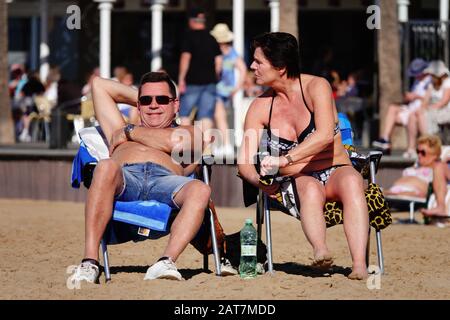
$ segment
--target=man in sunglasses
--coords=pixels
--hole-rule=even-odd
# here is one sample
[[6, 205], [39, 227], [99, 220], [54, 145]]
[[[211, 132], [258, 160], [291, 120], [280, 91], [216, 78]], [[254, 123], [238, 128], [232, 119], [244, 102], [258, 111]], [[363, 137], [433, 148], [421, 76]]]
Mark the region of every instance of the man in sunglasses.
[[[148, 200], [150, 199], [165, 203], [174, 208], [180, 210], [171, 226], [168, 244], [160, 259], [148, 269], [144, 279], [148, 280], [160, 278], [183, 280], [175, 265], [175, 261], [198, 232], [204, 217], [204, 212], [208, 205], [211, 192], [209, 186], [198, 180], [188, 177], [197, 167], [197, 163], [187, 164], [176, 163], [171, 156], [172, 152], [190, 154], [202, 151], [202, 135], [200, 130], [191, 126], [175, 126], [174, 120], [179, 104], [174, 83], [166, 73], [158, 72], [150, 72], [143, 76], [138, 90], [113, 81], [96, 77], [93, 82], [93, 99], [96, 117], [110, 145], [110, 159], [100, 161], [95, 170], [91, 186], [88, 192], [85, 209], [85, 249], [84, 258], [75, 273], [75, 280], [98, 283], [99, 271], [98, 257], [100, 240], [112, 215], [114, 200], [127, 201]], [[137, 107], [140, 117], [140, 125], [136, 126], [125, 123], [116, 103], [124, 103]]]

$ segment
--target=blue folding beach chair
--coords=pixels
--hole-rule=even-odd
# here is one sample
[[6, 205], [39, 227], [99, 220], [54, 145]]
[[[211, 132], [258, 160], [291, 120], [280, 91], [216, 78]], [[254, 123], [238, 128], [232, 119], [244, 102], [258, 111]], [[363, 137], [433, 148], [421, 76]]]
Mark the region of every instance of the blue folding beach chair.
[[[118, 244], [130, 241], [141, 241], [149, 239], [157, 239], [169, 234], [170, 226], [175, 217], [176, 211], [167, 205], [153, 200], [139, 201], [127, 202], [115, 201], [112, 219], [108, 225], [101, 241], [101, 245], [103, 256], [106, 282], [111, 281], [111, 276], [108, 256], [107, 245]], [[95, 167], [99, 160], [109, 158], [108, 148], [100, 127], [90, 127], [82, 129], [79, 133], [80, 139], [80, 147], [76, 156], [73, 161], [72, 172], [72, 188], [79, 188], [82, 182], [89, 189], [92, 177]], [[216, 275], [221, 276], [219, 246], [216, 235], [214, 215], [210, 207], [206, 213], [200, 232], [210, 232], [211, 238], [212, 254], [213, 252], [216, 271]], [[211, 158], [203, 156], [202, 167], [203, 181], [209, 185], [209, 170], [208, 165], [213, 162]], [[203, 266], [206, 271], [208, 268], [208, 251], [203, 252]]]

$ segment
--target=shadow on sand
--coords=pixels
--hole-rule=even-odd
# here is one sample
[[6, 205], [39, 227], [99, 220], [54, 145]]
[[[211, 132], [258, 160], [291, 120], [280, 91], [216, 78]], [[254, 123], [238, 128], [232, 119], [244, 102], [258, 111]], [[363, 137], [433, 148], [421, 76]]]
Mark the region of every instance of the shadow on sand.
[[[113, 274], [124, 273], [140, 273], [145, 274], [149, 266], [117, 266], [115, 267], [110, 267], [110, 271], [113, 276]], [[187, 280], [199, 274], [204, 273], [210, 274], [213, 272], [210, 270], [205, 270], [201, 268], [197, 269], [179, 269], [179, 271], [183, 277], [183, 278]]]
[[319, 277], [331, 277], [332, 274], [341, 274], [347, 277], [351, 272], [351, 268], [333, 265], [329, 270], [321, 270], [312, 266], [304, 265], [292, 262], [288, 262], [286, 263], [278, 264], [274, 264], [274, 270], [284, 272], [288, 274], [305, 276], [306, 277], [310, 277], [314, 278]]

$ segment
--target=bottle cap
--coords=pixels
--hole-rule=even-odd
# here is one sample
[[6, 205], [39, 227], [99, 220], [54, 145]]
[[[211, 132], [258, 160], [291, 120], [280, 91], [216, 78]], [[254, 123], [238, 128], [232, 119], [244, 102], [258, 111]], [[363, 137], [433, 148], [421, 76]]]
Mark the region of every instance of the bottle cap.
[[245, 221], [246, 224], [252, 224], [252, 219], [251, 218], [247, 218]]

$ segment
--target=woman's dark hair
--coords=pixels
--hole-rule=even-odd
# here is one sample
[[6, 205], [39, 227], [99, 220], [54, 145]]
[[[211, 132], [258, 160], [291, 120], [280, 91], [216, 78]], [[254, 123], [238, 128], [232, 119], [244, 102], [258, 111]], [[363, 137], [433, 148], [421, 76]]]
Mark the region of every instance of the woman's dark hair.
[[168, 84], [170, 92], [173, 98], [177, 98], [177, 92], [175, 84], [168, 74], [164, 72], [148, 72], [141, 77], [140, 83], [138, 91], [138, 97], [140, 97], [141, 91], [142, 86], [146, 83], [150, 83], [165, 82]]
[[272, 33], [264, 33], [255, 37], [252, 42], [251, 49], [253, 54], [258, 46], [263, 52], [265, 56], [275, 68], [286, 68], [288, 78], [297, 78], [300, 74], [300, 61], [299, 46], [297, 40], [292, 34], [281, 32], [274, 32]]

